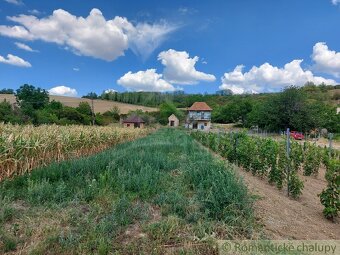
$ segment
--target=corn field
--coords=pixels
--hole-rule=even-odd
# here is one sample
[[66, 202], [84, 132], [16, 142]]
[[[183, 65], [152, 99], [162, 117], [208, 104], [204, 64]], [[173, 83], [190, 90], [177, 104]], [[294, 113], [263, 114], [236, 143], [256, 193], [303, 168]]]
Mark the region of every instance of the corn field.
[[60, 161], [87, 155], [98, 152], [122, 142], [130, 141], [146, 135], [152, 131], [149, 129], [126, 129], [114, 127], [73, 126], [44, 125], [37, 127], [27, 125], [23, 126], [0, 123], [0, 181], [6, 178], [16, 175], [20, 175], [30, 171], [34, 168], [46, 165], [55, 161]]

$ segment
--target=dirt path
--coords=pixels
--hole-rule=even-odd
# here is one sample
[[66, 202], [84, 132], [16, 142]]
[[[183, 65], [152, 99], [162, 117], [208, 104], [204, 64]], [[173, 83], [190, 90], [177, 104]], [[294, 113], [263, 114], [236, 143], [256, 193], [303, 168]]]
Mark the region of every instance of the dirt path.
[[271, 239], [323, 240], [332, 239], [340, 239], [340, 222], [339, 218], [335, 224], [325, 219], [322, 214], [323, 207], [321, 204], [317, 195], [321, 192], [326, 185], [324, 178], [324, 170], [321, 170], [318, 177], [312, 177], [300, 176], [304, 182], [305, 187], [301, 196], [298, 200], [289, 199], [284, 190], [280, 191], [274, 186], [270, 185], [268, 182], [241, 169], [237, 168], [236, 171], [242, 176], [250, 191], [261, 198], [255, 202], [255, 208], [256, 214], [264, 224], [265, 232]]
[[[273, 185], [269, 184], [266, 179], [262, 179], [258, 176], [253, 176], [251, 172], [246, 171], [240, 167], [234, 166], [236, 173], [242, 177], [250, 192], [258, 198], [255, 203], [255, 212], [256, 216], [263, 225], [265, 234], [269, 239], [276, 240], [288, 239], [295, 240], [332, 240], [330, 239], [340, 240], [340, 217], [337, 218], [334, 223], [324, 218], [322, 213], [323, 208], [318, 196], [327, 185], [325, 178], [325, 168], [320, 168], [318, 176], [303, 176], [301, 173], [299, 176], [304, 183], [304, 188], [299, 199], [295, 200], [287, 197], [287, 189], [279, 190]], [[210, 149], [197, 142], [201, 146], [208, 150], [217, 157], [223, 160], [226, 160]]]

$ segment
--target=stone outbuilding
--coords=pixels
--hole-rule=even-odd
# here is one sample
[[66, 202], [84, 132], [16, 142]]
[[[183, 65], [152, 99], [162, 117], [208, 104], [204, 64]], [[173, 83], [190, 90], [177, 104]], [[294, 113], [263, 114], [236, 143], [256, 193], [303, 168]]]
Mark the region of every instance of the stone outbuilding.
[[168, 119], [168, 126], [171, 127], [178, 127], [179, 125], [179, 120], [176, 115], [173, 114], [169, 116]]
[[144, 128], [145, 124], [145, 122], [141, 117], [137, 116], [131, 116], [129, 117], [123, 121], [123, 126], [126, 128]]

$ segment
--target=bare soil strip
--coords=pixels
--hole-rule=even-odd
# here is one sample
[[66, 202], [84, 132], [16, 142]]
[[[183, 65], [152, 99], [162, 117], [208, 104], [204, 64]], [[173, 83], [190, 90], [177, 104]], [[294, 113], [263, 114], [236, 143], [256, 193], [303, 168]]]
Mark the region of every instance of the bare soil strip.
[[340, 220], [338, 219], [334, 223], [325, 219], [322, 213], [323, 207], [320, 202], [318, 195], [325, 188], [327, 184], [324, 178], [325, 169], [321, 169], [318, 177], [312, 177], [300, 176], [304, 183], [303, 193], [299, 199], [295, 200], [288, 197], [285, 190], [279, 191], [276, 187], [269, 184], [266, 180], [262, 180], [260, 177], [254, 176], [251, 173], [239, 168], [235, 167], [238, 174], [242, 176], [251, 193], [260, 197], [255, 204], [255, 209], [257, 217], [263, 222], [266, 234], [272, 239], [286, 239], [309, 240], [319, 240], [340, 239]]
[[[325, 219], [322, 213], [323, 207], [318, 196], [327, 185], [325, 178], [325, 168], [320, 168], [318, 176], [304, 176], [300, 173], [299, 176], [304, 183], [304, 188], [299, 199], [295, 200], [287, 196], [287, 189], [279, 190], [273, 185], [269, 184], [267, 180], [253, 175], [240, 167], [234, 166], [235, 172], [242, 177], [251, 194], [257, 197], [255, 204], [255, 213], [257, 218], [263, 225], [265, 234], [268, 239], [279, 240], [285, 239], [296, 240], [340, 240], [340, 216], [333, 222]], [[208, 150], [219, 158], [223, 159], [220, 155], [205, 147]]]

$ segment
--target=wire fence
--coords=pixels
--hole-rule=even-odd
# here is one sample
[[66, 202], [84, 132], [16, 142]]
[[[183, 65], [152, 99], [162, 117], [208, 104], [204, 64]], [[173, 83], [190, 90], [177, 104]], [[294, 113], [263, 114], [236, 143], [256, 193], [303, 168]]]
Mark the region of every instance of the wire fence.
[[[263, 129], [257, 127], [248, 129], [244, 128], [224, 128], [211, 126], [213, 127], [209, 130], [199, 130], [200, 132], [204, 132], [222, 134], [234, 134], [242, 132], [250, 136], [253, 136], [265, 138], [272, 138], [276, 140], [287, 139], [287, 130], [281, 131], [270, 131]], [[296, 132], [303, 136], [296, 138], [290, 133], [292, 132], [290, 129], [289, 137], [293, 140], [303, 143], [308, 142], [321, 147], [326, 147], [330, 150], [334, 149], [339, 150], [339, 145], [336, 143], [334, 147], [334, 134], [326, 131], [319, 130], [307, 133], [308, 132], [302, 133], [304, 132]], [[196, 131], [195, 129], [191, 131]]]

